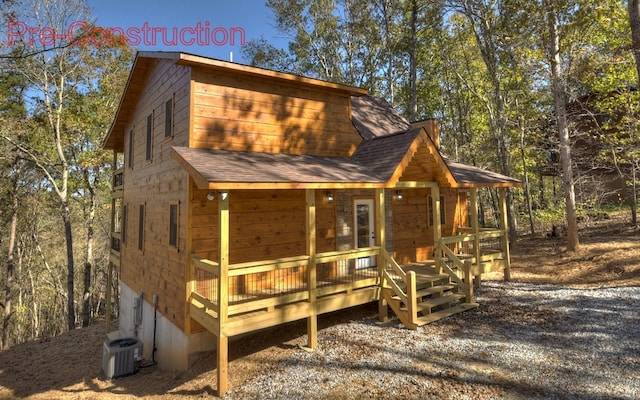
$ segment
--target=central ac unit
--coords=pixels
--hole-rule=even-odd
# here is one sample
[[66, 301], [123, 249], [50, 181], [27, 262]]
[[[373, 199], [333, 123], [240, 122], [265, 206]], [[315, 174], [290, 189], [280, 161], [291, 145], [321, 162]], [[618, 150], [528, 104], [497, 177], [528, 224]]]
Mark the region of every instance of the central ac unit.
[[103, 358], [102, 369], [107, 379], [117, 378], [135, 373], [138, 369], [139, 364], [142, 358], [143, 344], [137, 337], [128, 337], [105, 342], [103, 348]]

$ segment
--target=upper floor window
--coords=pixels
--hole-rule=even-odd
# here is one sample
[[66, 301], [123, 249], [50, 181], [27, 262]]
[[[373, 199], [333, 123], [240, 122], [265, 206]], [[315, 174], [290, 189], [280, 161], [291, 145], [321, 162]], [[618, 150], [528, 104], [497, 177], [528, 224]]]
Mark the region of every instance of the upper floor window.
[[133, 154], [134, 152], [134, 148], [133, 150], [134, 144], [134, 131], [132, 128], [129, 133], [128, 142], [128, 152], [127, 163], [129, 168], [133, 168], [134, 158]]
[[146, 160], [149, 161], [152, 159], [152, 152], [153, 130], [153, 113], [147, 116], [146, 125]]
[[170, 99], [165, 102], [165, 138], [167, 138], [173, 136], [173, 98]]

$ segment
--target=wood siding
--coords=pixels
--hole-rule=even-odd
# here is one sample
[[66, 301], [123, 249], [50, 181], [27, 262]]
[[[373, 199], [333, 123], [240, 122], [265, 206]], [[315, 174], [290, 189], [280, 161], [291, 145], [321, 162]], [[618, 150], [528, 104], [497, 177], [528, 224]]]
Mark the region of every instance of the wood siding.
[[408, 181], [437, 182], [440, 187], [445, 187], [450, 185], [434, 156], [430, 154], [427, 145], [422, 144], [417, 150], [412, 159], [403, 172], [400, 181]]
[[[238, 190], [229, 192], [230, 216], [230, 264], [254, 261], [268, 260], [305, 254], [305, 190]], [[192, 251], [200, 257], [217, 261], [218, 222], [217, 218], [217, 202], [208, 200], [207, 195], [210, 191], [193, 188], [191, 203], [191, 223]], [[335, 209], [332, 203], [327, 203], [324, 191], [316, 191], [317, 252], [336, 251], [335, 220]]]
[[[403, 189], [403, 199], [393, 198], [393, 218], [392, 231], [393, 241], [393, 255], [398, 263], [407, 263], [433, 259], [434, 240], [431, 222], [429, 218], [429, 201], [431, 201], [431, 189]], [[457, 234], [459, 226], [467, 226], [468, 212], [466, 192], [460, 192], [455, 189], [441, 189], [440, 193], [444, 201], [445, 224], [441, 226], [443, 236], [451, 236]]]
[[293, 82], [271, 81], [263, 78], [220, 71], [213, 72], [194, 67], [193, 131], [190, 147], [278, 153], [309, 154], [328, 156], [350, 156], [362, 139], [350, 120], [350, 99], [348, 95], [300, 86]]
[[[187, 239], [188, 191], [188, 174], [170, 157], [171, 146], [187, 146], [189, 137], [190, 73], [188, 67], [178, 66], [169, 61], [159, 61], [150, 69], [145, 88], [125, 129], [126, 136], [133, 132], [133, 150], [129, 144], [129, 140], [125, 140], [125, 160], [131, 153], [133, 164], [124, 168], [124, 194], [123, 203], [127, 206], [128, 214], [126, 230], [127, 237], [121, 248], [121, 279], [136, 292], [144, 292], [146, 301], [152, 302], [153, 293], [159, 296], [159, 310], [173, 323], [183, 329], [185, 325], [186, 273], [188, 248]], [[170, 204], [178, 205], [178, 227], [177, 246], [169, 246]], [[174, 137], [165, 138], [165, 121], [166, 101], [174, 98], [173, 119]], [[144, 227], [142, 250], [138, 249], [139, 227], [139, 212], [141, 204], [145, 206]], [[146, 160], [147, 152], [147, 118], [152, 115], [152, 142], [150, 146], [150, 160]]]

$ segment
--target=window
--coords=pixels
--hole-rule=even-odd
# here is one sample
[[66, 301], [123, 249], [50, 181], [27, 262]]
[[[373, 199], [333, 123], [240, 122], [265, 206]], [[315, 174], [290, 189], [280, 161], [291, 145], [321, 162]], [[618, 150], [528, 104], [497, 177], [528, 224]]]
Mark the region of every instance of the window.
[[125, 243], [126, 239], [127, 218], [127, 215], [128, 209], [127, 205], [124, 205], [123, 208], [121, 226], [121, 239], [122, 243]]
[[152, 154], [153, 124], [153, 114], [149, 114], [147, 117], [146, 126], [146, 160], [149, 161], [152, 159]]
[[[428, 213], [429, 225], [433, 227], [434, 215], [434, 209], [433, 198], [430, 196], [428, 199]], [[441, 225], [445, 225], [445, 214], [444, 197], [440, 195], [440, 223]]]
[[173, 134], [173, 98], [172, 98], [165, 103], [165, 138], [171, 137]]
[[178, 241], [178, 204], [171, 204], [169, 208], [169, 245], [177, 247]]
[[133, 129], [129, 131], [128, 150], [128, 156], [127, 158], [128, 162], [128, 166], [129, 168], [133, 168], [134, 157], [133, 157], [134, 137], [134, 131]]
[[144, 247], [144, 229], [145, 205], [141, 204], [139, 208], [139, 225], [138, 230], [139, 228], [138, 237], [138, 249], [143, 251]]

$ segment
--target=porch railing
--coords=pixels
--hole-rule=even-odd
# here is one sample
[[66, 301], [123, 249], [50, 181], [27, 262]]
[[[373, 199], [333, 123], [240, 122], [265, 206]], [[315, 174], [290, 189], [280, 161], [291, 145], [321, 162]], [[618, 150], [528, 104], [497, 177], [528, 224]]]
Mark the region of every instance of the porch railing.
[[115, 191], [121, 190], [123, 189], [124, 181], [124, 168], [119, 168], [113, 172], [112, 190]]
[[[226, 317], [263, 310], [269, 310], [281, 305], [310, 300], [312, 292], [316, 298], [378, 285], [379, 281], [377, 266], [363, 266], [357, 260], [377, 256], [381, 250], [378, 246], [360, 249], [320, 253], [315, 256], [315, 274], [309, 274], [310, 257], [305, 255], [271, 260], [231, 264], [228, 268], [228, 298], [226, 310], [221, 310], [218, 285], [220, 271], [218, 263], [192, 255], [191, 260], [191, 299], [197, 301], [217, 319], [223, 312]], [[314, 278], [316, 282], [310, 282], [309, 278]]]
[[[407, 308], [407, 313], [396, 313], [402, 321], [405, 326], [413, 328], [418, 326], [417, 298], [416, 295], [416, 275], [414, 271], [405, 272], [400, 266], [386, 250], [382, 248], [382, 253], [384, 260], [384, 267], [381, 272], [382, 279], [381, 286], [389, 289], [399, 298], [401, 303], [405, 304]], [[408, 319], [404, 320], [406, 314]]]

